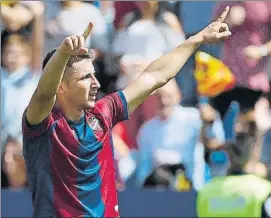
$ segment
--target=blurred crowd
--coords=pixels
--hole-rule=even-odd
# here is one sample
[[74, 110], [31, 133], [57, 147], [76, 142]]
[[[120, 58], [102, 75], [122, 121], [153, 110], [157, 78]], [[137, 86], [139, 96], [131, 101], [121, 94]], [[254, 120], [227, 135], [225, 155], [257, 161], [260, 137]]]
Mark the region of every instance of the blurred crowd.
[[[235, 87], [214, 97], [201, 96], [197, 91], [197, 83], [194, 77], [195, 55], [190, 58], [175, 79], [154, 93], [131, 115], [129, 120], [116, 125], [113, 131], [115, 155], [118, 171], [117, 181], [119, 189], [127, 187], [149, 187], [186, 191], [192, 189], [198, 190], [211, 179], [217, 176], [226, 175], [231, 171], [239, 171], [260, 176], [271, 180], [271, 120], [270, 99], [271, 63], [270, 58], [271, 48], [271, 2], [265, 1], [226, 2], [183, 1], [148, 1], [81, 1], [1, 1], [1, 86], [1, 125], [2, 187], [17, 188], [27, 187], [27, 182], [24, 162], [22, 153], [21, 117], [37, 85], [41, 72], [43, 58], [49, 51], [58, 46], [66, 36], [80, 33], [91, 20], [95, 26], [87, 45], [93, 52], [97, 78], [101, 84], [98, 98], [128, 86], [142, 71], [151, 62], [180, 44], [187, 38], [201, 30], [219, 14], [226, 4], [230, 4], [231, 10], [227, 20], [233, 34], [228, 40], [218, 45], [202, 45], [198, 50], [203, 51], [219, 59], [232, 70], [236, 80]], [[236, 141], [240, 135], [245, 136], [246, 144], [236, 143], [237, 155], [232, 157], [226, 142]]]

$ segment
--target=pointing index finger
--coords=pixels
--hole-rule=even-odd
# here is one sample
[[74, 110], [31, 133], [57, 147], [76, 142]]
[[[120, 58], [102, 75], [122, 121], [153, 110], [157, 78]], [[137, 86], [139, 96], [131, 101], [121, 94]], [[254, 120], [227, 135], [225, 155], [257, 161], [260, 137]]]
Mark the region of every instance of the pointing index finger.
[[89, 36], [92, 30], [93, 26], [94, 25], [90, 22], [88, 25], [88, 26], [85, 30], [83, 34], [82, 34], [85, 39], [86, 40]]
[[222, 22], [220, 23], [224, 22], [229, 12], [230, 7], [228, 5], [217, 19], [216, 21], [218, 22]]

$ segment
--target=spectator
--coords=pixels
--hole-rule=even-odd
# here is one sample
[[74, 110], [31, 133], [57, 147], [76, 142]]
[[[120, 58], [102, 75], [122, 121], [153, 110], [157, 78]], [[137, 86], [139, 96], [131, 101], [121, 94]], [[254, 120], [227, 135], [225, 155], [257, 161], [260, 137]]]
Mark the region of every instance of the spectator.
[[128, 13], [133, 11], [137, 9], [136, 8], [135, 1], [114, 1], [115, 15], [114, 25], [116, 30], [119, 30], [117, 29], [121, 28], [122, 24], [121, 24], [123, 19], [127, 14]]
[[[135, 177], [137, 153], [137, 147], [136, 136], [141, 125], [146, 121], [154, 117], [156, 112], [154, 111], [158, 106], [157, 99], [156, 95], [152, 95], [144, 102], [130, 115], [130, 119], [116, 125], [113, 130], [113, 137], [118, 165], [120, 173], [120, 176], [123, 180], [128, 186], [135, 186]], [[130, 75], [125, 82], [125, 84], [131, 83], [142, 71], [150, 62], [150, 60], [143, 60], [139, 57], [135, 56], [125, 55], [121, 59], [121, 69], [124, 74], [132, 73], [128, 75]], [[121, 89], [125, 87], [120, 83], [124, 81], [119, 80], [118, 88]]]
[[137, 10], [130, 13], [125, 16], [122, 22], [123, 26], [122, 30], [118, 32], [115, 39], [113, 43], [114, 53], [118, 55], [131, 54], [137, 54], [142, 56], [143, 58], [147, 56], [154, 56], [154, 53], [158, 57], [164, 53], [170, 50], [180, 44], [184, 38], [182, 34], [180, 24], [178, 20], [174, 14], [168, 11], [164, 11], [163, 9], [157, 1], [150, 1], [148, 2], [136, 2]]
[[236, 141], [229, 143], [225, 146], [228, 153], [230, 164], [227, 176], [224, 176], [213, 179], [200, 190], [197, 197], [197, 213], [198, 217], [270, 217], [271, 214], [269, 205], [271, 190], [271, 183], [254, 175], [244, 173], [244, 169], [250, 158], [251, 153], [253, 149], [254, 140], [246, 133], [239, 133]]
[[271, 148], [271, 127], [265, 134], [264, 141], [262, 146], [261, 153], [260, 162], [264, 164], [266, 168], [266, 172], [264, 176], [271, 181]]
[[25, 3], [23, 3], [16, 1], [5, 1], [1, 2], [1, 17], [3, 21], [3, 23], [1, 22], [4, 28], [0, 28], [3, 30], [2, 33], [2, 37], [4, 37], [10, 33], [15, 33], [19, 31], [23, 32], [28, 31], [29, 31], [31, 22], [32, 21], [34, 17], [31, 11], [27, 8]]
[[[271, 181], [271, 154], [270, 156], [271, 148], [271, 128], [269, 127], [265, 133], [261, 151], [260, 161], [265, 165], [267, 171], [265, 176]], [[269, 94], [268, 98], [269, 102], [266, 104], [270, 107], [267, 108], [267, 112], [269, 112], [269, 115], [270, 119], [267, 120], [267, 123], [269, 120], [269, 126], [271, 123], [271, 121], [270, 121], [271, 117], [270, 104], [271, 100], [271, 96], [270, 94], [271, 92], [269, 92]], [[270, 59], [268, 67], [269, 77], [269, 81], [271, 81], [271, 59]], [[260, 113], [259, 114], [260, 116]]]
[[12, 1], [8, 2], [6, 1], [0, 3], [4, 5], [1, 9], [1, 13], [3, 20], [4, 29], [1, 35], [1, 46], [3, 47], [10, 34], [16, 34], [23, 35], [27, 40], [32, 41], [32, 52], [31, 50], [32, 56], [31, 67], [34, 72], [41, 70], [41, 64], [43, 48], [44, 40], [44, 30], [43, 26], [44, 20], [43, 21], [44, 10], [44, 6], [43, 2], [37, 1], [38, 2], [28, 1], [20, 2], [16, 1]]
[[[122, 123], [126, 133], [127, 133], [127, 138], [129, 138], [129, 143], [127, 144], [131, 150], [137, 148], [136, 136], [141, 125], [146, 121], [152, 118], [156, 115], [156, 110], [159, 106], [158, 104], [156, 95], [151, 95], [130, 115], [130, 119]], [[149, 57], [144, 60], [140, 55], [123, 55], [120, 60], [120, 65], [121, 73], [124, 75], [118, 79], [116, 85], [117, 89], [123, 89], [127, 85], [133, 82], [134, 80], [153, 59], [153, 58]]]
[[33, 27], [33, 22], [36, 17], [38, 14], [42, 14], [44, 9], [43, 4], [42, 2], [37, 2], [25, 1], [21, 2], [17, 1], [4, 1], [2, 2], [1, 3], [1, 17], [3, 21], [3, 24], [1, 21], [1, 26], [4, 28], [1, 28], [1, 33], [2, 43], [4, 43], [4, 39], [10, 34], [16, 33], [21, 34], [27, 37], [31, 36], [31, 30]]
[[[261, 99], [261, 101], [264, 101], [265, 106], [259, 109], [255, 110], [255, 116], [258, 116], [258, 119], [256, 119], [258, 122], [257, 126], [259, 126], [261, 131], [260, 132], [263, 136], [263, 140], [260, 141], [256, 150], [258, 152], [256, 157], [255, 160], [256, 164], [263, 163], [265, 167], [266, 173], [265, 171], [263, 175], [261, 175], [271, 180], [271, 153], [271, 120], [270, 101], [271, 99], [269, 95], [269, 103], [266, 99]], [[263, 117], [262, 114], [266, 114]]]
[[[228, 109], [228, 108], [232, 101], [237, 101], [240, 105], [240, 112], [245, 113], [251, 110], [255, 110], [255, 116], [254, 116], [257, 127], [257, 139], [253, 151], [253, 155], [249, 163], [248, 171], [253, 172], [257, 171], [257, 164], [260, 158], [261, 148], [265, 131], [263, 131], [264, 126], [268, 125], [268, 105], [267, 100], [263, 98], [270, 90], [270, 85], [267, 72], [268, 60], [268, 49], [270, 45], [268, 42], [270, 40], [271, 32], [269, 27], [271, 18], [271, 6], [270, 2], [258, 1], [251, 1], [247, 2], [230, 2], [231, 10], [226, 20], [232, 31], [233, 35], [228, 40], [224, 42], [223, 47], [222, 61], [228, 66], [230, 67], [236, 79], [236, 87], [217, 96], [213, 100], [213, 104], [215, 108], [217, 108], [223, 119]], [[216, 13], [217, 15], [228, 2], [222, 2], [217, 4]], [[224, 130], [227, 134], [227, 129]], [[245, 32], [246, 37], [243, 36]]]
[[3, 67], [1, 70], [1, 138], [1, 145], [4, 146], [8, 137], [19, 138], [21, 142], [21, 119], [23, 112], [36, 88], [38, 81], [38, 75], [34, 75], [31, 69], [31, 50], [29, 45], [22, 36], [18, 35], [10, 35], [7, 40], [3, 48], [3, 52], [2, 61]]
[[135, 171], [136, 167], [136, 162], [135, 158], [133, 154], [133, 150], [129, 147], [130, 142], [129, 137], [127, 133], [127, 127], [126, 129], [123, 122], [116, 125], [113, 130], [113, 134], [114, 149], [115, 159], [117, 162], [119, 173], [120, 179], [127, 184], [127, 181], [131, 178]]
[[7, 178], [6, 184], [1, 184], [4, 186], [1, 186], [6, 188], [8, 187], [17, 189], [20, 188], [25, 188], [26, 184], [27, 184], [26, 171], [24, 159], [22, 153], [22, 146], [21, 142], [18, 141], [13, 139], [9, 139], [7, 144], [5, 146], [3, 154], [2, 164], [3, 176]]
[[[256, 55], [259, 47], [261, 52], [264, 48], [265, 43], [267, 43], [270, 38], [271, 34], [269, 27], [271, 18], [271, 3], [267, 1], [247, 1], [243, 2], [230, 2], [231, 9], [226, 21], [229, 25], [233, 33], [233, 34], [228, 40], [224, 42], [223, 47], [222, 61], [233, 70], [232, 71], [236, 78], [236, 87], [233, 89], [221, 94], [214, 98], [214, 105], [218, 110], [223, 118], [232, 100], [234, 100], [239, 102], [242, 111], [252, 109], [254, 108], [255, 104], [262, 94], [268, 92], [270, 88], [267, 72], [267, 67], [268, 59], [265, 54], [260, 52], [260, 56], [256, 59], [250, 57], [252, 52]], [[222, 2], [217, 4], [216, 14], [219, 14], [224, 6], [229, 4], [229, 2]]]
[[221, 146], [225, 141], [223, 128], [222, 123], [219, 117], [217, 112], [211, 107], [211, 105], [206, 102], [201, 102], [200, 106], [200, 110], [201, 118], [203, 123], [201, 131], [201, 142], [204, 147], [205, 171], [205, 176], [204, 181], [207, 181], [213, 177], [218, 176], [225, 175], [226, 172], [227, 162], [225, 159], [225, 156], [223, 152], [221, 152]]
[[106, 29], [106, 24], [104, 19], [100, 11], [94, 5], [78, 1], [65, 1], [61, 2], [57, 2], [51, 3], [49, 11], [51, 7], [56, 7], [60, 6], [54, 16], [47, 15], [48, 23], [46, 26], [47, 40], [47, 48], [45, 52], [47, 52], [57, 47], [60, 43], [62, 38], [69, 35], [76, 34], [85, 28], [85, 24], [92, 20], [94, 27], [90, 39], [87, 43], [88, 47], [95, 49], [96, 54], [96, 58], [99, 58], [101, 54], [107, 51], [108, 44], [107, 40]]
[[[1, 70], [1, 144], [2, 156], [4, 151], [3, 169], [8, 179], [9, 185], [16, 187], [23, 185], [25, 183], [25, 179], [23, 179], [24, 168], [21, 154], [22, 150], [21, 122], [21, 118], [25, 108], [29, 102], [31, 97], [35, 90], [38, 82], [38, 74], [33, 74], [31, 67], [31, 50], [29, 45], [21, 35], [10, 35], [4, 44], [2, 60], [3, 67]], [[18, 174], [18, 181], [16, 181], [16, 177]]]
[[[216, 3], [213, 1], [180, 1], [178, 6], [179, 8], [179, 12], [178, 16], [182, 24], [183, 29], [186, 37], [187, 38], [193, 35], [197, 32], [204, 28], [212, 19], [212, 13], [213, 7]], [[193, 73], [195, 66], [195, 55], [192, 55], [188, 60], [176, 78], [178, 84], [183, 94], [182, 103], [183, 106], [196, 106], [198, 103], [198, 97], [195, 78], [194, 79]], [[197, 50], [203, 51], [213, 56], [217, 57], [221, 45], [201, 45]]]
[[[33, 75], [38, 73], [41, 67], [41, 55], [43, 47], [43, 20], [44, 6], [42, 2], [27, 2], [16, 2], [4, 5], [7, 14], [3, 13], [5, 25], [6, 29], [2, 33], [2, 47], [1, 92], [1, 146], [2, 150], [1, 154], [3, 159], [1, 174], [8, 179], [2, 184], [6, 187], [10, 186], [15, 188], [24, 186], [26, 182], [24, 162], [21, 154], [22, 150], [21, 125], [21, 118], [23, 111], [34, 91], [38, 82], [39, 74]], [[29, 45], [28, 41], [32, 40], [32, 46]], [[25, 18], [29, 18], [28, 25]], [[24, 33], [22, 35], [15, 33]]]
[[193, 108], [185, 108], [180, 106], [181, 95], [175, 80], [173, 80], [157, 91], [160, 107], [160, 108], [157, 112], [157, 116], [143, 124], [138, 135], [139, 156], [138, 171], [138, 183], [141, 185], [154, 168], [164, 164], [183, 164], [185, 168], [187, 178], [193, 181], [193, 175], [195, 171], [194, 166], [194, 162], [195, 148], [200, 136], [201, 121], [199, 111]]
[[[113, 50], [116, 55], [121, 57], [119, 62], [121, 73], [116, 84], [117, 89], [121, 89], [126, 86], [136, 78], [149, 63], [181, 42], [184, 38], [182, 34], [180, 25], [175, 15], [170, 12], [165, 10], [161, 4], [156, 1], [146, 2], [135, 2], [136, 9], [125, 16], [122, 20], [122, 28], [119, 29], [113, 42]], [[130, 120], [125, 122], [125, 124], [129, 130], [130, 137], [133, 141], [132, 146], [135, 147], [136, 145], [135, 135], [137, 134], [139, 128], [144, 121], [153, 117], [157, 106], [155, 96], [150, 96], [147, 101], [142, 104], [132, 115]]]

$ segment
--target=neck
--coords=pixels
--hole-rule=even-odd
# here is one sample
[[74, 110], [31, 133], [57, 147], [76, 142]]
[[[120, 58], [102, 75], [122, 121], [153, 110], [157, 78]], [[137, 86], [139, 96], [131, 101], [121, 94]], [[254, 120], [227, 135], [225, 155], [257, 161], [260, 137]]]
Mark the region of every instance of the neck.
[[77, 107], [72, 107], [70, 104], [61, 102], [62, 103], [58, 102], [56, 104], [57, 109], [58, 108], [60, 108], [64, 115], [67, 120], [75, 122], [80, 121], [80, 120], [84, 114], [84, 110], [83, 109], [75, 108]]

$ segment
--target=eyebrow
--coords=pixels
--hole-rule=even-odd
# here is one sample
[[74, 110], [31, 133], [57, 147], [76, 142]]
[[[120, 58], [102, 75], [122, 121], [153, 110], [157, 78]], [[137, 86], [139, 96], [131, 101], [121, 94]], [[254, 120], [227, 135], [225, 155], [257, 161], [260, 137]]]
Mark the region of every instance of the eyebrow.
[[90, 72], [86, 74], [79, 78], [80, 80], [83, 79], [88, 76], [92, 74], [95, 75], [96, 72], [94, 71], [92, 72]]

